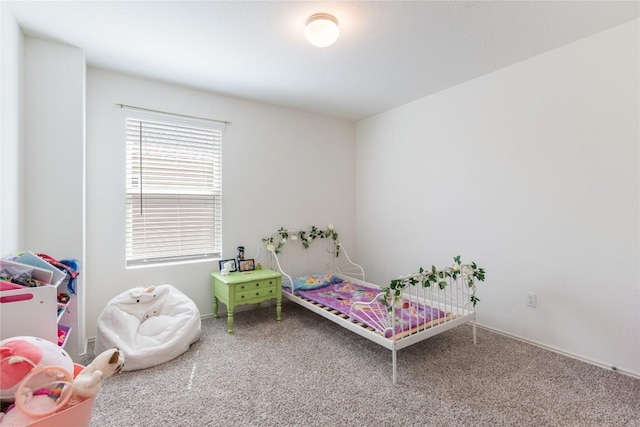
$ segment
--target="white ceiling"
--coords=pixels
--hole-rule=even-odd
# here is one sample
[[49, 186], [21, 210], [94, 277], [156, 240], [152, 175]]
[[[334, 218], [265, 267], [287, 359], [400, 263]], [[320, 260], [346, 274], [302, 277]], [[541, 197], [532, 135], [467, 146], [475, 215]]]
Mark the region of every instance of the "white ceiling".
[[[2, 0], [15, 16], [25, 34], [49, 38], [83, 48], [89, 65], [195, 87], [219, 93], [350, 120], [358, 120], [439, 91], [639, 17], [640, 3], [636, 1], [619, 2], [607, 1], [385, 1], [10, 1]], [[318, 12], [332, 13], [340, 21], [341, 36], [332, 47], [314, 48], [303, 37], [306, 17]]]

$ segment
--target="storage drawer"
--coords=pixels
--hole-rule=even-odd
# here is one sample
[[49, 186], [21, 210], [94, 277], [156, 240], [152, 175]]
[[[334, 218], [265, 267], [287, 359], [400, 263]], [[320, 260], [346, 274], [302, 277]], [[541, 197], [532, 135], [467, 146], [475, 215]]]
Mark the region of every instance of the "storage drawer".
[[275, 286], [277, 282], [277, 279], [267, 279], [263, 280], [258, 280], [244, 283], [236, 284], [235, 289], [236, 295], [249, 291], [262, 290], [267, 288], [271, 288], [275, 289]]
[[263, 287], [259, 287], [261, 288], [252, 289], [245, 291], [236, 293], [236, 297], [235, 299], [236, 303], [241, 303], [248, 300], [269, 298], [273, 297], [274, 299], [276, 296], [276, 287], [270, 287], [269, 288]]
[[253, 281], [235, 285], [235, 298], [236, 302], [240, 303], [243, 301], [262, 298], [276, 297], [276, 279], [264, 279], [266, 280]]

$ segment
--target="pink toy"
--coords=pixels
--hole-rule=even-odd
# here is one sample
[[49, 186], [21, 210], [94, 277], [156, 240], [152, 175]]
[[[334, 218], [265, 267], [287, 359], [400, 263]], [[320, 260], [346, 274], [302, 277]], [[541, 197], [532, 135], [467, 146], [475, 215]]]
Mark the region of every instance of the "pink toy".
[[[21, 381], [15, 394], [15, 404], [10, 407], [5, 414], [0, 412], [0, 427], [21, 427], [35, 423], [48, 426], [85, 425], [79, 418], [86, 419], [86, 425], [89, 425], [94, 398], [98, 394], [105, 379], [121, 371], [124, 364], [124, 355], [116, 348], [111, 348], [98, 355], [87, 367], [74, 364], [75, 379], [71, 373], [60, 367], [39, 365], [33, 368], [27, 376]], [[42, 389], [32, 393], [26, 385], [32, 383], [31, 379], [38, 376], [47, 371], [49, 376], [54, 378], [51, 389]], [[62, 420], [72, 420], [72, 425]]]
[[11, 337], [0, 342], [0, 400], [13, 401], [21, 381], [27, 377], [35, 367], [59, 367], [61, 370], [39, 370], [36, 375], [32, 375], [24, 385], [28, 389], [34, 391], [44, 388], [51, 390], [56, 379], [60, 379], [61, 372], [74, 372], [73, 360], [62, 348], [51, 342], [40, 338], [28, 336]]
[[66, 339], [66, 331], [59, 329], [58, 330], [58, 337], [57, 342], [60, 347], [65, 341]]
[[[16, 393], [15, 405], [8, 410], [6, 414], [0, 413], [0, 427], [18, 427], [28, 425], [44, 417], [51, 415], [65, 407], [73, 395], [73, 389], [72, 385], [73, 377], [71, 373], [59, 367], [49, 366], [45, 367], [39, 365], [34, 368], [20, 384]], [[51, 390], [42, 389], [37, 392], [33, 393], [24, 385], [30, 383], [31, 379], [39, 375], [46, 371], [48, 375], [56, 378], [51, 385]]]
[[29, 408], [29, 413], [15, 408], [12, 409], [5, 414], [0, 413], [0, 427], [21, 427], [26, 426], [37, 421], [39, 417], [30, 415], [30, 413], [39, 413], [46, 414], [55, 411], [56, 407], [56, 402], [46, 395], [34, 395], [27, 398], [23, 404]]

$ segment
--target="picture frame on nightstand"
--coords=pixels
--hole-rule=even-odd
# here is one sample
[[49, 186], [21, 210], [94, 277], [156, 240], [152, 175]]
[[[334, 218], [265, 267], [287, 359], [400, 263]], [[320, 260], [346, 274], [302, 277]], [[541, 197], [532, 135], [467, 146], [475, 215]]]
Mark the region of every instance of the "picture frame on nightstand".
[[219, 270], [222, 271], [224, 267], [224, 266], [227, 262], [231, 262], [232, 264], [232, 269], [228, 271], [231, 272], [236, 272], [237, 270], [237, 266], [236, 259], [226, 259], [222, 260], [219, 260]]
[[238, 260], [238, 269], [240, 272], [244, 272], [251, 271], [255, 270], [255, 264], [254, 259], [246, 259], [242, 260]]

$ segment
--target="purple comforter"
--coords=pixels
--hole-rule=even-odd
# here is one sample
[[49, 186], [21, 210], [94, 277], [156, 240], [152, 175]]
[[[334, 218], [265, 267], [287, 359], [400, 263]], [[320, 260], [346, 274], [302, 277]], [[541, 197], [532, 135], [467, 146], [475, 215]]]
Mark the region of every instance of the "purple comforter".
[[356, 304], [355, 308], [351, 310], [353, 305], [358, 302], [370, 302], [382, 291], [378, 289], [369, 287], [356, 283], [346, 281], [329, 285], [319, 289], [298, 291], [299, 295], [345, 314], [377, 330], [387, 337], [407, 331], [445, 317], [446, 313], [438, 309], [405, 300], [395, 310], [395, 332], [387, 314], [387, 307], [380, 303], [367, 306]]

